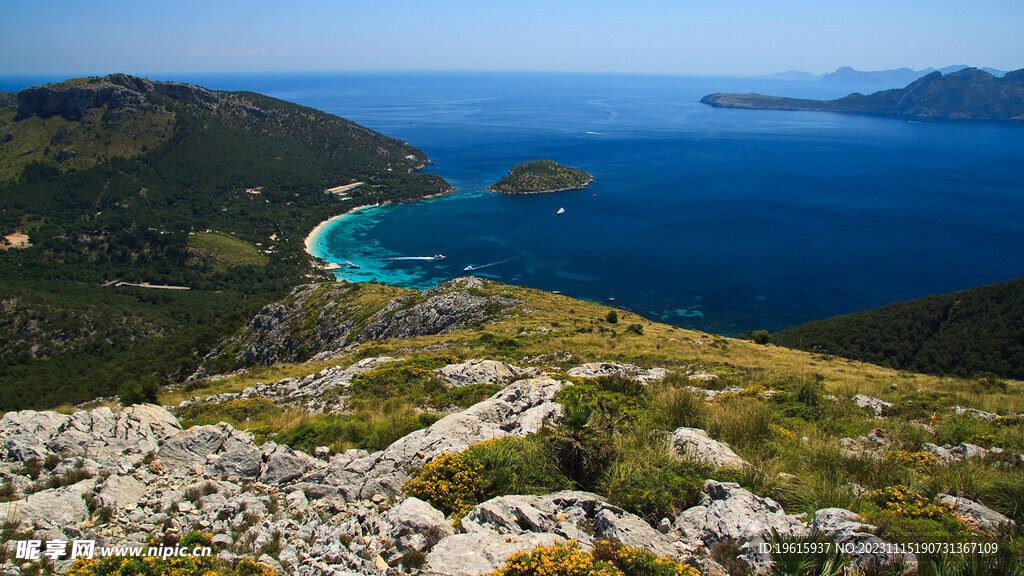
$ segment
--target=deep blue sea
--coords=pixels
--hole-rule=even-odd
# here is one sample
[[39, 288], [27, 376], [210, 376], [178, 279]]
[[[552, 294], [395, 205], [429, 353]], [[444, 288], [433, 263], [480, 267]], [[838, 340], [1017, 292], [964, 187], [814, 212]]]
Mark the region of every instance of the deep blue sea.
[[[1024, 127], [982, 123], [920, 122], [833, 114], [711, 109], [698, 101], [705, 94], [720, 91], [828, 98], [881, 87], [753, 79], [655, 76], [506, 73], [324, 73], [320, 74], [181, 75], [158, 78], [191, 82], [218, 89], [253, 90], [337, 114], [422, 148], [436, 164], [427, 169], [446, 178], [458, 190], [440, 199], [363, 210], [334, 223], [316, 247], [330, 261], [351, 260], [362, 268], [340, 272], [340, 277], [422, 288], [462, 275], [469, 264], [477, 275], [611, 304], [672, 324], [727, 334], [762, 328], [769, 330], [894, 302], [1024, 276]], [[594, 181], [586, 190], [531, 196], [503, 196], [485, 190], [517, 162], [545, 157], [593, 173]], [[448, 257], [442, 262], [390, 258], [431, 256], [439, 252]]]

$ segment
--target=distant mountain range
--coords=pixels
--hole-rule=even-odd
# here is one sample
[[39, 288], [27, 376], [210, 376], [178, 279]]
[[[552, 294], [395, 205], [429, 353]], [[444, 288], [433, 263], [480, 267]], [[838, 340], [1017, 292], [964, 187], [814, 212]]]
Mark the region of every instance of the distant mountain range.
[[[770, 75], [771, 78], [783, 80], [836, 82], [885, 85], [895, 87], [904, 86], [922, 77], [937, 71], [945, 75], [953, 73], [968, 68], [968, 65], [955, 65], [937, 69], [930, 67], [920, 70], [914, 70], [910, 68], [904, 68], [876, 71], [859, 71], [847, 66], [838, 68], [835, 72], [823, 74], [816, 74], [800, 71], [787, 71]], [[979, 68], [996, 77], [1004, 77], [1006, 71], [988, 67]]]
[[855, 93], [840, 99], [826, 101], [772, 96], [753, 93], [743, 94], [716, 93], [703, 97], [700, 102], [716, 107], [769, 110], [842, 112], [896, 117], [1014, 121], [1024, 120], [1024, 69], [1007, 73], [1001, 78], [975, 68], [966, 68], [949, 74], [934, 71], [910, 83], [906, 88], [884, 90], [868, 95]]

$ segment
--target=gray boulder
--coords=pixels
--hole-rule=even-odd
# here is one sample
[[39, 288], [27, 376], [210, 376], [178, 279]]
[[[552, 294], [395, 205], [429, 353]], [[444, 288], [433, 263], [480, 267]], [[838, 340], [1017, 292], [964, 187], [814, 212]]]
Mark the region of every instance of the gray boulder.
[[749, 464], [736, 454], [728, 444], [713, 439], [702, 429], [681, 427], [674, 431], [671, 437], [671, 444], [676, 453], [687, 456], [715, 467], [727, 467], [741, 469]]
[[53, 528], [62, 529], [75, 526], [89, 518], [89, 512], [84, 499], [84, 495], [93, 493], [94, 479], [87, 479], [73, 485], [54, 489], [50, 489], [35, 493], [22, 500], [0, 503], [0, 517], [17, 522], [22, 522], [43, 530]]
[[664, 379], [667, 370], [661, 368], [646, 369], [630, 364], [608, 362], [600, 362], [584, 364], [573, 368], [568, 371], [569, 376], [592, 378], [617, 375], [647, 383], [652, 381]]
[[207, 466], [207, 471], [214, 475], [226, 475], [230, 477], [246, 480], [256, 479], [260, 474], [263, 456], [261, 450], [253, 445], [240, 445], [224, 452], [212, 463]]
[[701, 505], [682, 512], [677, 518], [675, 524], [689, 540], [696, 541], [709, 545], [728, 539], [751, 540], [762, 538], [774, 528], [783, 536], [799, 536], [805, 532], [803, 524], [796, 516], [788, 515], [776, 501], [755, 495], [735, 483], [725, 483], [707, 479], [704, 485]]
[[518, 552], [527, 552], [539, 546], [550, 546], [565, 540], [553, 534], [528, 533], [509, 535], [486, 533], [458, 534], [444, 539], [433, 548], [427, 558], [427, 566], [423, 574], [434, 576], [475, 576], [489, 573], [503, 566], [508, 557]]
[[968, 499], [940, 493], [939, 500], [953, 507], [956, 512], [975, 526], [981, 529], [997, 535], [1015, 524], [1010, 518], [977, 502]]
[[899, 554], [890, 554], [886, 551], [890, 544], [874, 534], [876, 527], [862, 522], [863, 518], [851, 511], [839, 508], [825, 508], [816, 512], [809, 526], [810, 530], [819, 532], [833, 539], [840, 548], [851, 556], [855, 568], [866, 568], [872, 565], [882, 565], [896, 562], [900, 562], [909, 567], [917, 566], [917, 558], [913, 553]]
[[309, 456], [304, 458], [296, 453], [293, 449], [285, 445], [277, 445], [272, 442], [267, 442], [263, 447], [264, 452], [267, 456], [259, 481], [266, 484], [280, 484], [292, 481], [302, 476], [310, 467]]
[[123, 509], [130, 504], [135, 506], [143, 497], [147, 487], [133, 476], [123, 475], [114, 475], [107, 478], [98, 491], [98, 495], [103, 504], [114, 509]]
[[388, 536], [395, 541], [395, 547], [397, 554], [402, 554], [410, 550], [415, 550], [421, 552], [427, 552], [439, 541], [456, 533], [451, 524], [445, 520], [444, 514], [434, 508], [427, 503], [414, 497], [410, 497], [391, 510], [388, 515], [392, 528]]
[[508, 534], [545, 533], [577, 541], [583, 549], [591, 549], [595, 541], [602, 540], [616, 541], [631, 547], [642, 548], [664, 557], [677, 558], [690, 552], [691, 548], [652, 527], [640, 518], [608, 503], [602, 497], [586, 492], [564, 491], [545, 496], [514, 495], [495, 498], [479, 505], [463, 518], [462, 525], [465, 533], [476, 534], [491, 533]]
[[895, 406], [891, 403], [875, 398], [860, 394], [856, 394], [852, 399], [856, 405], [873, 413], [877, 419], [883, 416], [884, 411]]
[[216, 425], [194, 426], [178, 433], [163, 444], [156, 455], [162, 464], [172, 469], [184, 469], [206, 465], [208, 457], [219, 450], [229, 435], [229, 424], [221, 423]]
[[509, 382], [527, 374], [526, 370], [505, 362], [490, 360], [470, 360], [464, 363], [448, 365], [434, 370], [435, 374], [452, 386], [459, 387], [475, 384], [495, 384]]

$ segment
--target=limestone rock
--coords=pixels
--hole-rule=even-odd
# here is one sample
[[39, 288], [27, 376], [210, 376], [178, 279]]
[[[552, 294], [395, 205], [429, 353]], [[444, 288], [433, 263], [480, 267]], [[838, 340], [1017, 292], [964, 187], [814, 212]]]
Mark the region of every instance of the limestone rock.
[[553, 401], [554, 394], [565, 384], [547, 377], [517, 381], [487, 400], [477, 404], [464, 411], [446, 416], [426, 429], [415, 431], [394, 443], [383, 451], [347, 461], [340, 459], [337, 464], [332, 458], [330, 470], [323, 472], [316, 481], [333, 485], [347, 491], [348, 498], [367, 498], [377, 494], [400, 494], [402, 485], [409, 478], [407, 470], [421, 467], [440, 454], [459, 452], [480, 441], [512, 435], [524, 435], [538, 431], [544, 420], [558, 417], [561, 409]]
[[954, 508], [955, 512], [966, 519], [972, 524], [993, 534], [999, 534], [1007, 528], [1011, 527], [1015, 524], [1010, 518], [975, 501], [946, 494], [940, 494], [939, 499]]
[[244, 479], [256, 479], [260, 474], [262, 463], [262, 452], [255, 446], [240, 445], [221, 454], [217, 460], [206, 467], [214, 475], [226, 475], [233, 478]]
[[24, 499], [0, 504], [0, 517], [28, 524], [41, 529], [73, 527], [90, 516], [83, 496], [92, 492], [94, 480], [88, 479], [73, 485], [34, 493]]
[[146, 486], [133, 476], [125, 475], [114, 475], [107, 478], [103, 483], [98, 494], [103, 504], [115, 509], [123, 509], [129, 505], [137, 505], [145, 493]]
[[418, 498], [409, 497], [389, 512], [389, 519], [393, 527], [389, 535], [395, 542], [395, 546], [399, 554], [412, 550], [427, 552], [439, 541], [454, 534], [454, 529], [445, 519], [444, 514]]
[[444, 539], [432, 549], [427, 558], [427, 566], [424, 573], [429, 575], [462, 576], [475, 576], [491, 572], [504, 565], [506, 558], [518, 552], [529, 551], [539, 546], [549, 546], [566, 541], [562, 538], [551, 534], [528, 533], [511, 535], [505, 535], [494, 533], [475, 533], [471, 534], [457, 534]]
[[916, 567], [917, 561], [915, 554], [909, 553], [903, 555], [886, 553], [888, 543], [874, 534], [875, 526], [863, 523], [859, 514], [840, 508], [825, 508], [816, 512], [809, 526], [812, 531], [817, 531], [835, 540], [837, 544], [848, 548], [855, 552], [851, 555], [854, 566], [858, 568], [865, 568], [872, 565], [882, 565], [894, 562], [903, 562], [909, 567]]
[[860, 394], [856, 394], [852, 399], [856, 405], [873, 413], [877, 418], [881, 418], [885, 410], [893, 407], [893, 404], [876, 398]]
[[728, 444], [712, 439], [703, 429], [681, 427], [674, 431], [671, 438], [672, 447], [681, 455], [685, 455], [715, 467], [728, 467], [740, 469], [744, 468], [748, 463], [736, 454]]
[[608, 362], [598, 362], [585, 364], [572, 368], [567, 372], [571, 376], [593, 378], [613, 375], [622, 376], [646, 383], [652, 381], [664, 379], [666, 373], [665, 369], [661, 368], [644, 369], [634, 365]]
[[459, 387], [474, 384], [495, 384], [509, 382], [527, 374], [529, 371], [505, 362], [490, 360], [470, 360], [464, 363], [448, 365], [434, 370], [435, 374], [446, 381], [449, 385]]
[[596, 540], [613, 540], [628, 546], [646, 549], [660, 556], [677, 558], [692, 551], [688, 546], [653, 528], [640, 518], [608, 503], [602, 497], [586, 492], [564, 491], [545, 496], [515, 495], [499, 497], [480, 504], [462, 519], [463, 531], [472, 534], [552, 534], [567, 540], [576, 540], [583, 549], [590, 549]]
[[701, 505], [682, 512], [676, 519], [676, 526], [690, 539], [700, 541], [707, 546], [730, 538], [734, 539], [753, 540], [768, 534], [773, 528], [784, 536], [799, 535], [804, 532], [803, 524], [795, 516], [787, 515], [777, 501], [755, 495], [736, 484], [707, 480], [704, 485], [704, 494]]
[[266, 453], [268, 445], [273, 445], [267, 457], [266, 463], [260, 476], [259, 481], [266, 484], [279, 484], [289, 482], [298, 478], [309, 469], [309, 457], [303, 458], [297, 455], [295, 451], [288, 446], [268, 442], [263, 448]]

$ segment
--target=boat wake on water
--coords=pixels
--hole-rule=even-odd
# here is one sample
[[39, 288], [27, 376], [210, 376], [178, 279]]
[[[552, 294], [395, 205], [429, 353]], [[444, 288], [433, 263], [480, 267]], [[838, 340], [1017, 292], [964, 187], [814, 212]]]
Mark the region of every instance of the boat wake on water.
[[471, 265], [467, 266], [462, 270], [467, 271], [474, 271], [493, 266], [499, 265], [507, 262], [511, 260], [510, 258], [499, 261], [493, 262], [487, 264], [476, 266]]
[[383, 260], [394, 261], [440, 261], [446, 258], [443, 254], [437, 254], [433, 256], [411, 256], [391, 257], [387, 257]]

